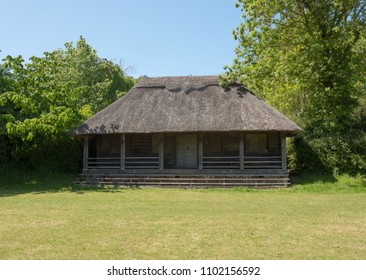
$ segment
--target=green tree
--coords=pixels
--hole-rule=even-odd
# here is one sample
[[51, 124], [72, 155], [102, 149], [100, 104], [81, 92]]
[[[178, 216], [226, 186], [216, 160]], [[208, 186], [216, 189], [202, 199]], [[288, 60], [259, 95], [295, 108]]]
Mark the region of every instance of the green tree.
[[92, 47], [86, 43], [85, 39], [80, 37], [75, 47], [72, 43], [66, 43], [65, 48], [49, 52], [45, 52], [43, 57], [32, 57], [26, 64], [21, 56], [16, 57], [6, 56], [0, 68], [1, 72], [0, 83], [0, 135], [7, 148], [7, 156], [8, 160], [24, 161], [28, 164], [35, 166], [46, 159], [61, 164], [69, 159], [74, 160], [70, 155], [70, 150], [78, 157], [76, 141], [69, 136], [70, 131], [80, 123], [121, 96], [133, 86], [134, 79], [125, 75], [120, 67], [105, 59], [100, 58]]
[[332, 128], [344, 123], [349, 122], [353, 112], [357, 105], [357, 100], [364, 93], [365, 77], [365, 58], [366, 44], [365, 40], [366, 8], [366, 1], [346, 0], [276, 0], [272, 1], [256, 0], [240, 0], [237, 5], [243, 12], [243, 21], [234, 32], [234, 36], [238, 43], [236, 50], [237, 56], [231, 67], [227, 68], [227, 77], [231, 80], [239, 79], [254, 91], [259, 93], [272, 104], [285, 112], [290, 114], [304, 125], [308, 126]]
[[226, 67], [226, 72], [223, 76], [223, 86], [239, 79], [249, 88], [296, 121], [306, 129], [304, 136], [311, 148], [315, 149], [319, 156], [326, 165], [334, 169], [346, 170], [350, 168], [354, 170], [366, 170], [365, 147], [366, 143], [365, 130], [365, 109], [364, 105], [366, 78], [366, 0], [275, 0], [271, 1], [259, 0], [238, 0], [237, 5], [242, 11], [242, 22], [233, 33], [238, 45], [236, 49], [236, 57], [230, 67]]

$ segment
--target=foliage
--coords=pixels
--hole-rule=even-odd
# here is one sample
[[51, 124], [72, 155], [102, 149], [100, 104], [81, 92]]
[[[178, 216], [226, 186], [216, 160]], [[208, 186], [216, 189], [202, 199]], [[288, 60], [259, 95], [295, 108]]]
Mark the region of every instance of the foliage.
[[[5, 148], [0, 156], [2, 160], [14, 161], [18, 164], [22, 162], [33, 167], [43, 163], [49, 167], [49, 160], [57, 165], [65, 165], [65, 161], [57, 160], [63, 158], [70, 163], [76, 160], [72, 157], [78, 149], [78, 142], [70, 138], [70, 131], [77, 125], [121, 96], [133, 86], [134, 80], [124, 74], [120, 67], [105, 59], [100, 58], [92, 47], [86, 43], [85, 39], [80, 37], [75, 47], [72, 43], [66, 43], [65, 48], [49, 52], [45, 52], [43, 57], [32, 57], [26, 63], [21, 56], [15, 57], [7, 56], [1, 65], [0, 96], [0, 135], [2, 144]], [[80, 156], [77, 152], [75, 156]]]
[[[224, 76], [223, 85], [240, 79], [245, 85], [305, 128], [305, 140], [327, 166], [344, 171], [365, 171], [365, 159], [366, 133], [365, 129], [366, 47], [366, 0], [340, 0], [311, 1], [307, 0], [276, 0], [272, 1], [256, 0], [239, 0], [237, 4], [243, 12], [243, 21], [234, 32], [234, 37], [238, 42], [236, 57]], [[350, 138], [350, 131], [355, 134]]]
[[324, 165], [316, 151], [312, 147], [304, 138], [303, 136], [296, 136], [298, 137], [291, 138], [287, 140], [287, 153], [288, 169], [293, 173], [299, 173], [299, 171], [304, 170], [311, 172], [315, 172], [325, 174], [331, 173], [329, 167]]

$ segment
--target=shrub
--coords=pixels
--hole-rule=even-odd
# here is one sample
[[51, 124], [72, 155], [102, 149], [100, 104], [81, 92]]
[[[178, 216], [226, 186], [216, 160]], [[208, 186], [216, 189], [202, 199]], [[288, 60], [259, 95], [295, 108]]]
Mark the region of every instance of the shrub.
[[305, 131], [303, 135], [290, 140], [288, 147], [288, 160], [290, 169], [296, 171], [303, 170], [308, 171], [331, 172], [335, 174], [342, 173], [347, 173], [354, 174], [361, 173], [366, 173], [366, 133], [361, 130], [350, 130], [347, 132], [323, 133], [322, 135], [312, 133]]

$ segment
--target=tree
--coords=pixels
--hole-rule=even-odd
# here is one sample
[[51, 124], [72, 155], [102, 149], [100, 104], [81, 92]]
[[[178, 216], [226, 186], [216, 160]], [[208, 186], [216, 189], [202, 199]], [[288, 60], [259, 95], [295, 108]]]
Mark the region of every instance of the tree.
[[238, 43], [236, 50], [237, 56], [232, 66], [228, 68], [227, 77], [231, 80], [239, 79], [256, 92], [260, 92], [268, 101], [282, 110], [296, 117], [303, 125], [310, 126], [331, 128], [348, 121], [357, 104], [357, 99], [364, 93], [365, 77], [365, 53], [366, 49], [365, 34], [365, 23], [366, 1], [346, 0], [321, 0], [317, 1], [303, 0], [276, 0], [272, 1], [256, 0], [240, 0], [237, 5], [243, 12], [243, 21], [234, 32], [234, 36]]
[[0, 63], [0, 163], [5, 161], [9, 156], [10, 150], [9, 152], [8, 138], [6, 135], [6, 123], [13, 120], [13, 109], [8, 100], [5, 93], [9, 89], [9, 85], [7, 81], [7, 78], [9, 74]]
[[[239, 0], [237, 5], [243, 12], [243, 21], [234, 32], [234, 38], [239, 42], [236, 51], [236, 57], [224, 76], [223, 85], [239, 79], [249, 88], [260, 95], [270, 103], [291, 117], [306, 129], [305, 136], [315, 139], [324, 136], [337, 135], [341, 138], [352, 129], [358, 140], [364, 138], [364, 130], [360, 128], [364, 119], [364, 112], [359, 108], [364, 101], [366, 80], [366, 0], [275, 0], [271, 1], [257, 0]], [[358, 155], [352, 148], [353, 144], [344, 139], [340, 141]], [[335, 143], [332, 139], [333, 151], [340, 148]], [[325, 158], [328, 147], [322, 153]], [[343, 151], [338, 151], [338, 159]], [[363, 165], [366, 162], [363, 156]]]
[[31, 57], [28, 63], [24, 62], [21, 56], [16, 57], [6, 56], [0, 68], [0, 106], [0, 136], [11, 151], [11, 160], [24, 159], [26, 162], [51, 158], [56, 162], [62, 162], [59, 157], [67, 157], [69, 149], [77, 149], [76, 143], [69, 135], [71, 130], [83, 121], [114, 101], [132, 87], [134, 83], [134, 79], [125, 75], [119, 66], [99, 57], [91, 46], [87, 44], [84, 38], [80, 38], [74, 47], [72, 43], [66, 43], [64, 50], [60, 49], [52, 52], [45, 52], [43, 57]]

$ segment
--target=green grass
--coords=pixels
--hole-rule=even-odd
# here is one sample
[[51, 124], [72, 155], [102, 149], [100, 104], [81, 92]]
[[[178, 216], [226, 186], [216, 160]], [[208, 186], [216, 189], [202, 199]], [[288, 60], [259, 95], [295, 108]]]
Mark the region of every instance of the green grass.
[[305, 176], [293, 179], [294, 185], [291, 189], [271, 190], [252, 190], [245, 188], [197, 190], [161, 189], [124, 189], [79, 187], [72, 183], [74, 176], [58, 174], [36, 174], [14, 172], [10, 174], [0, 173], [0, 259], [366, 259], [366, 180], [361, 177], [341, 176], [337, 178], [316, 176]]

